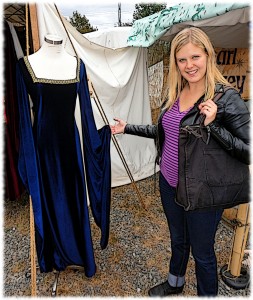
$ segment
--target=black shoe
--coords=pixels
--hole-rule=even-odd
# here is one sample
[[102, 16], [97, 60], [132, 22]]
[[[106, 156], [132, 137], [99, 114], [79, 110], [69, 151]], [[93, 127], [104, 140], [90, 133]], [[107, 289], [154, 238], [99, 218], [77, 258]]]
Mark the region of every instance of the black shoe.
[[153, 287], [148, 291], [148, 295], [151, 297], [155, 297], [157, 296], [162, 297], [171, 295], [176, 294], [182, 293], [184, 286], [184, 285], [180, 287], [174, 287], [170, 286], [170, 285], [167, 280], [166, 282], [159, 284]]

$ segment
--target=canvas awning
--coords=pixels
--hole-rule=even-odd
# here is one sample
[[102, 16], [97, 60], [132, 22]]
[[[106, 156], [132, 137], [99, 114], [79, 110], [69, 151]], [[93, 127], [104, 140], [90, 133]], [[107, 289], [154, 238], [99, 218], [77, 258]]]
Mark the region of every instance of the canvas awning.
[[249, 4], [245, 4], [225, 3], [221, 4], [215, 3], [210, 4], [202, 3], [197, 4], [187, 3], [182, 3], [163, 10], [157, 13], [134, 22], [133, 26], [128, 38], [127, 43], [129, 46], [142, 47], [150, 47], [155, 41], [159, 39], [167, 41], [171, 41], [177, 32], [188, 26], [194, 26], [199, 27], [207, 33], [215, 47], [228, 48], [249, 48], [249, 34], [250, 12]]

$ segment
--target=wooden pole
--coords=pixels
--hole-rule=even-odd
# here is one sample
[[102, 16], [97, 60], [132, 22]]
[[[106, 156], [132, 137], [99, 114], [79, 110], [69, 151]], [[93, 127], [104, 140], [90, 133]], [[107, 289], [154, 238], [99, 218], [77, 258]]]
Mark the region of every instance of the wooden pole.
[[30, 15], [31, 29], [32, 39], [33, 49], [35, 53], [40, 47], [40, 43], [39, 34], [38, 24], [37, 13], [36, 4], [29, 4], [29, 11]]
[[[38, 50], [40, 48], [39, 35], [37, 17], [36, 4], [26, 4], [26, 55], [28, 56], [30, 51], [29, 34], [29, 29], [31, 30], [32, 38], [32, 43], [34, 52]], [[32, 199], [30, 195], [29, 197], [30, 209], [30, 246], [31, 268], [31, 296], [35, 297], [36, 295], [36, 256], [35, 233], [34, 216], [33, 212]], [[29, 28], [29, 17], [30, 15], [31, 28]]]
[[31, 266], [31, 296], [35, 297], [36, 295], [36, 254], [35, 237], [35, 233], [34, 218], [32, 202], [31, 196], [29, 197], [30, 207], [30, 248]]
[[[117, 140], [115, 136], [111, 136], [116, 149], [120, 157], [129, 177], [133, 185], [139, 199], [143, 208], [146, 210], [146, 207], [139, 191], [133, 177], [124, 157]], [[91, 81], [88, 76], [87, 81], [88, 79], [88, 84], [90, 95], [93, 97], [101, 116], [105, 124], [109, 125], [109, 122], [98, 97]], [[74, 52], [75, 52], [76, 56], [78, 56], [76, 50], [74, 46], [64, 23], [58, 9], [56, 5], [55, 6], [56, 10], [64, 28], [73, 48]]]
[[236, 219], [237, 214], [238, 210], [238, 208], [236, 207], [232, 207], [234, 208], [224, 209], [224, 211], [222, 217], [225, 221], [230, 222], [231, 222], [235, 219]]
[[235, 231], [234, 243], [228, 268], [233, 276], [240, 276], [241, 272], [241, 266], [244, 254], [244, 252], [248, 236], [249, 229], [250, 215], [249, 208], [249, 204], [242, 204], [238, 206], [237, 219], [237, 224]]
[[[131, 172], [128, 166], [121, 149], [115, 136], [113, 134], [112, 136], [112, 140], [118, 153], [125, 168], [138, 197], [141, 203], [142, 206], [146, 211], [146, 207], [144, 202], [138, 189]], [[93, 98], [96, 104], [105, 124], [109, 125], [109, 122], [106, 116], [100, 101], [99, 100], [98, 96], [90, 79], [88, 77], [88, 83], [90, 94]]]

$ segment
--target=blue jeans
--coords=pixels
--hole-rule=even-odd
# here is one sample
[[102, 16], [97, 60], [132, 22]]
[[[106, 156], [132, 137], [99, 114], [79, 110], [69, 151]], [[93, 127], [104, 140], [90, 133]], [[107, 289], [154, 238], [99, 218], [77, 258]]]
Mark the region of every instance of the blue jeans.
[[168, 280], [171, 285], [176, 286], [181, 286], [184, 282], [184, 278], [191, 249], [195, 262], [195, 268], [197, 283], [197, 292], [199, 296], [216, 296], [218, 292], [218, 286], [217, 263], [215, 252], [214, 250], [215, 236], [218, 224], [222, 217], [223, 209], [184, 211], [184, 208], [175, 203], [175, 197], [176, 189], [170, 186], [161, 173], [160, 174], [160, 189], [162, 205], [167, 219], [170, 233], [172, 254], [171, 256], [169, 274]]

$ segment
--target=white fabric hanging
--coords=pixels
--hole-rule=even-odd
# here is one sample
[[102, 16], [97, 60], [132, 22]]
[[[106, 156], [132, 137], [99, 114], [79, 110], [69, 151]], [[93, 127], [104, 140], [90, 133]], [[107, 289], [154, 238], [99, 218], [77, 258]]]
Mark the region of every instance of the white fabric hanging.
[[7, 22], [9, 26], [12, 37], [14, 43], [14, 47], [15, 49], [16, 55], [18, 59], [24, 56], [24, 54], [20, 43], [15, 29], [13, 24], [11, 22], [7, 21]]

